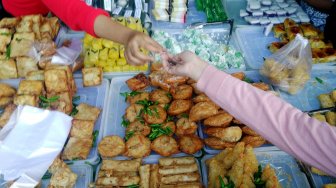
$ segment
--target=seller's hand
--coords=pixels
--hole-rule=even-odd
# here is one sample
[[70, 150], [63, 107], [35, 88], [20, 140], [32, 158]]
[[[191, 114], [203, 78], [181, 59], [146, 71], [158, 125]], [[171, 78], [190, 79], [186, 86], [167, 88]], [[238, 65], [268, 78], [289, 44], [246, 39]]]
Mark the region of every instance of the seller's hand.
[[147, 63], [151, 61], [154, 61], [154, 58], [147, 55], [146, 55], [140, 51], [140, 48], [143, 48], [152, 52], [156, 53], [160, 53], [164, 52], [164, 48], [162, 46], [145, 34], [140, 32], [134, 31], [130, 36], [126, 43], [125, 48], [125, 57], [128, 63], [134, 65], [141, 65]]
[[[207, 66], [208, 64], [193, 53], [189, 51], [185, 51], [181, 53], [176, 55], [177, 56], [172, 56], [166, 53], [162, 53], [161, 56], [165, 70], [172, 74], [180, 75], [183, 76], [187, 76], [191, 78], [196, 81], [199, 79], [203, 71]], [[176, 63], [176, 65], [173, 65], [167, 61], [171, 61]]]

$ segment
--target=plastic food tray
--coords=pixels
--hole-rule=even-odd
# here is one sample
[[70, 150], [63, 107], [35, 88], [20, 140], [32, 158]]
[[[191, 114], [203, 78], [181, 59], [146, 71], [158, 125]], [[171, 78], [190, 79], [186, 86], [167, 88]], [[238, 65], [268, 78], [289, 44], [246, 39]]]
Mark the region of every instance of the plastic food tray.
[[[276, 174], [283, 188], [294, 188], [292, 187], [301, 188], [306, 188], [310, 187], [307, 178], [303, 172], [301, 172], [300, 168], [294, 158], [282, 151], [265, 151], [263, 152], [259, 151], [255, 151], [257, 159], [263, 168], [268, 162], [272, 168], [276, 169]], [[205, 161], [215, 156], [213, 155], [206, 155], [202, 158], [201, 163], [202, 169], [203, 181], [206, 186], [208, 182], [208, 170]]]
[[[255, 82], [261, 82], [261, 81], [266, 83], [267, 81], [265, 78], [260, 75], [258, 71], [244, 71], [246, 77]], [[265, 144], [260, 147], [254, 149], [257, 151], [263, 151], [278, 150], [278, 148], [271, 144]], [[217, 150], [205, 145], [204, 150], [209, 154], [216, 154], [222, 151], [223, 150]], [[208, 137], [203, 131], [204, 126], [202, 125], [201, 124], [198, 128], [199, 133], [200, 137], [201, 138], [203, 139]], [[236, 71], [234, 71], [228, 71], [228, 73], [232, 73]], [[272, 86], [270, 86], [270, 89], [273, 90]]]
[[[124, 138], [125, 134], [125, 128], [121, 126], [122, 120], [122, 116], [125, 114], [126, 108], [130, 105], [126, 102], [124, 97], [120, 95], [120, 93], [129, 92], [130, 92], [130, 90], [125, 82], [129, 79], [133, 77], [130, 76], [122, 76], [124, 77], [120, 77], [114, 78], [112, 79], [110, 88], [108, 106], [106, 117], [106, 121], [107, 125], [103, 131], [103, 136], [114, 135], [121, 136], [119, 137]], [[202, 151], [198, 151], [198, 152], [193, 155], [197, 157], [198, 157], [202, 155]], [[158, 155], [158, 154], [152, 151], [150, 155]], [[172, 156], [179, 156], [179, 154], [175, 155]]]
[[307, 165], [305, 165], [306, 169], [306, 174], [307, 174], [309, 179], [310, 179], [312, 184], [313, 184], [314, 187], [318, 188], [322, 188], [324, 184], [336, 183], [336, 179], [335, 177], [327, 176], [322, 176], [315, 174], [311, 171], [311, 168]]
[[[272, 31], [268, 36], [263, 35], [264, 27], [248, 26], [250, 27], [245, 27], [237, 28], [235, 34], [236, 34], [238, 43], [242, 51], [245, 56], [245, 59], [248, 66], [252, 69], [260, 69], [262, 66], [264, 61], [263, 58], [268, 57], [273, 54], [268, 50], [268, 46], [269, 46], [271, 42], [279, 41], [279, 39], [275, 38]], [[313, 64], [314, 67], [329, 67], [336, 64], [335, 62], [328, 62], [330, 63], [325, 63]]]
[[[97, 145], [100, 141], [102, 138], [102, 128], [104, 127], [105, 123], [105, 112], [106, 106], [107, 94], [109, 87], [109, 83], [107, 79], [103, 79], [102, 83], [100, 86], [90, 87], [83, 87], [83, 84], [82, 79], [75, 79], [77, 90], [76, 96], [80, 96], [80, 100], [75, 103], [86, 103], [88, 104], [99, 108], [102, 109], [101, 113], [98, 119], [95, 124], [94, 131], [99, 131], [98, 137], [97, 138], [96, 143], [92, 149], [91, 150], [86, 160], [77, 160], [73, 161], [75, 164], [88, 162], [92, 164], [95, 164], [99, 162], [98, 154], [97, 149]], [[18, 88], [19, 82], [20, 84], [20, 79], [14, 79], [10, 80], [1, 80], [0, 82], [9, 84], [10, 85], [16, 88]], [[70, 161], [65, 161], [68, 162], [72, 162]]]
[[[285, 92], [280, 91], [280, 97], [291, 104], [295, 107], [303, 111], [308, 111], [320, 109], [320, 104], [318, 99], [318, 95], [323, 94], [329, 93], [334, 89], [336, 88], [336, 67], [332, 67], [330, 70], [313, 68], [311, 76], [311, 78], [306, 84], [304, 88], [295, 95], [291, 95]], [[319, 82], [318, 79], [322, 79], [322, 83]]]
[[223, 0], [223, 4], [226, 12], [229, 19], [233, 19], [235, 20], [235, 24], [236, 26], [249, 25], [241, 16], [240, 18], [240, 9], [246, 9], [247, 1], [245, 0]]
[[[143, 159], [142, 162], [144, 164], [158, 164], [159, 159], [164, 157], [157, 155], [152, 155]], [[195, 160], [198, 166], [200, 177], [200, 182], [202, 183], [204, 182], [203, 177], [204, 175], [202, 173], [202, 167], [199, 160], [196, 157]], [[98, 176], [98, 174], [100, 170], [102, 164], [99, 164], [97, 168], [96, 173], [95, 180], [97, 180]], [[114, 160], [129, 160], [128, 158], [124, 157], [115, 157]], [[172, 157], [184, 157], [189, 156], [191, 155], [182, 154], [182, 153]]]
[[[86, 164], [79, 164], [75, 165], [69, 165], [69, 166], [74, 173], [77, 174], [77, 180], [75, 185], [74, 188], [80, 188], [89, 187], [89, 184], [92, 182], [93, 178], [93, 171], [91, 166]], [[50, 179], [43, 179], [41, 183], [41, 187], [43, 188], [47, 188], [50, 182]]]

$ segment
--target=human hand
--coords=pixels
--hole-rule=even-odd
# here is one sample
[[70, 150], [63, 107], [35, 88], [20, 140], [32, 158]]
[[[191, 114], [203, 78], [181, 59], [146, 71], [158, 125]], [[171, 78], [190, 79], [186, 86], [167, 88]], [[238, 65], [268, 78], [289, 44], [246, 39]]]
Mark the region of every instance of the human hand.
[[143, 48], [152, 52], [157, 53], [161, 53], [165, 51], [165, 50], [162, 46], [145, 34], [140, 32], [135, 31], [130, 34], [130, 36], [127, 41], [125, 47], [125, 57], [128, 63], [134, 65], [141, 65], [149, 62], [150, 61], [154, 61], [154, 58], [144, 54], [144, 53], [139, 50]]
[[[199, 79], [203, 71], [207, 66], [208, 64], [193, 53], [189, 51], [185, 51], [181, 53], [176, 55], [177, 56], [172, 56], [166, 53], [162, 53], [161, 56], [164, 67], [166, 71], [172, 74], [174, 74], [182, 76], [187, 76], [191, 78], [196, 81]], [[169, 62], [173, 62], [174, 63], [169, 63]]]

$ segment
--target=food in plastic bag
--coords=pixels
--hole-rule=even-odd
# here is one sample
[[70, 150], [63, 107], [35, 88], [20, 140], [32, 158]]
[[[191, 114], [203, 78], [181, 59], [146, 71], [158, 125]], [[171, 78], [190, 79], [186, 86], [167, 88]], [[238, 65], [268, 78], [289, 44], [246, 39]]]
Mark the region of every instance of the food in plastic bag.
[[312, 66], [312, 56], [310, 46], [307, 39], [305, 39], [300, 35], [298, 34], [295, 39], [275, 53], [269, 57], [265, 59], [264, 64], [260, 71], [261, 74], [265, 76], [270, 80], [271, 84], [278, 87], [282, 90], [287, 92], [291, 94], [296, 94], [299, 90], [303, 88], [305, 84], [310, 78], [310, 74]]

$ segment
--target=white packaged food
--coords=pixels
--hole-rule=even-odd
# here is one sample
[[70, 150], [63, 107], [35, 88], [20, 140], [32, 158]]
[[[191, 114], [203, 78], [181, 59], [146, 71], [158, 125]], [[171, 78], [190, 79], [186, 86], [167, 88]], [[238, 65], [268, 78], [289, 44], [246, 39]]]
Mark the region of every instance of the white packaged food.
[[259, 1], [250, 1], [249, 4], [249, 8], [253, 10], [256, 10], [261, 8], [261, 5]]
[[263, 5], [268, 6], [272, 5], [272, 1], [270, 0], [262, 0], [261, 3]]
[[249, 22], [250, 24], [255, 25], [260, 23], [260, 18], [258, 18], [252, 17]]
[[290, 13], [290, 15], [295, 13], [297, 9], [296, 7], [287, 7], [289, 8], [285, 9], [286, 10], [289, 15]]
[[244, 17], [244, 20], [249, 23], [250, 23], [250, 22], [252, 18], [252, 16], [248, 16]]
[[278, 16], [282, 16], [286, 15], [287, 12], [286, 11], [281, 9], [282, 10], [276, 10], [276, 12]]
[[155, 19], [155, 20], [164, 21], [169, 21], [169, 16], [166, 10], [164, 9], [153, 9], [152, 12]]
[[282, 23], [283, 23], [287, 17], [285, 16], [279, 16], [278, 18], [281, 24]]
[[283, 0], [276, 0], [277, 3], [283, 3], [285, 1]]
[[181, 23], [185, 23], [185, 21], [186, 11], [178, 11], [176, 12], [172, 12], [171, 15], [170, 21], [172, 22]]
[[245, 17], [249, 15], [246, 10], [242, 9], [240, 11], [240, 17]]
[[254, 11], [253, 13], [252, 11], [252, 16], [256, 17], [259, 16], [263, 16], [263, 12], [261, 11]]
[[281, 8], [277, 5], [272, 5], [270, 8], [270, 10], [279, 10]]
[[285, 8], [289, 7], [289, 4], [285, 3], [278, 3], [278, 6], [281, 8]]
[[261, 9], [260, 10], [264, 12], [270, 9], [269, 7], [265, 6], [266, 7], [261, 7]]
[[270, 23], [270, 21], [268, 17], [264, 17], [260, 18], [260, 24], [262, 25], [266, 25]]
[[300, 15], [298, 16], [301, 22], [310, 22], [310, 18], [306, 15]]
[[280, 19], [279, 21], [278, 17], [271, 17], [269, 18], [271, 22], [271, 23], [276, 24], [280, 23]]
[[268, 16], [272, 17], [277, 15], [276, 12], [277, 11], [271, 10], [267, 10], [266, 12], [265, 10], [265, 14]]

